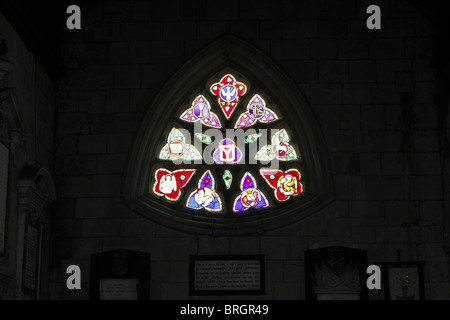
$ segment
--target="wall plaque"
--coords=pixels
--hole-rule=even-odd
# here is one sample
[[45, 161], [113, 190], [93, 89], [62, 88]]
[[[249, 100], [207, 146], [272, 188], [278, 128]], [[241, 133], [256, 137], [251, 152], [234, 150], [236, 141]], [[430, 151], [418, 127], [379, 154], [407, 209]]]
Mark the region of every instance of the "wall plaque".
[[113, 279], [100, 279], [99, 292], [99, 296], [100, 300], [137, 300], [137, 291], [138, 279], [134, 278], [126, 279], [128, 278], [117, 279], [111, 278]]
[[369, 297], [366, 282], [367, 276], [366, 272], [367, 268], [367, 251], [360, 249], [333, 246], [318, 249], [306, 250], [304, 254], [305, 256], [305, 290], [307, 300], [367, 300]]
[[265, 262], [264, 255], [190, 255], [190, 295], [265, 295]]
[[91, 255], [90, 278], [90, 299], [95, 300], [148, 300], [150, 295], [150, 254], [136, 251], [121, 249], [104, 252]]

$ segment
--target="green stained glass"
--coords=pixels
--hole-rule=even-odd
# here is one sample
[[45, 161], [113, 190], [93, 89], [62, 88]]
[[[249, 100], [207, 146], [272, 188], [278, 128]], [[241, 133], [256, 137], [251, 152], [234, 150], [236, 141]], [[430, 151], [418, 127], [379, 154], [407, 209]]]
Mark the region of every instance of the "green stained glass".
[[232, 179], [232, 175], [230, 171], [229, 170], [225, 170], [225, 171], [223, 175], [223, 179], [227, 189], [229, 189], [231, 187]]
[[199, 140], [206, 144], [210, 144], [212, 141], [210, 136], [198, 133], [195, 133], [195, 134]]
[[258, 138], [262, 136], [262, 134], [254, 134], [250, 135], [245, 138], [245, 142], [248, 143], [252, 143], [258, 140]]

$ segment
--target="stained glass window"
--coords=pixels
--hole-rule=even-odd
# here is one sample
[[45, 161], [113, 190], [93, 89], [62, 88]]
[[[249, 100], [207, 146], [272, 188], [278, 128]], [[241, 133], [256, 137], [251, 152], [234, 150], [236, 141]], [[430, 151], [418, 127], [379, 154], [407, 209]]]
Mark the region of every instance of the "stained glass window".
[[[288, 128], [275, 104], [256, 85], [250, 86], [249, 81], [242, 77], [228, 73], [205, 82], [205, 89], [200, 88], [180, 108], [180, 112], [168, 128], [172, 128], [170, 132], [166, 131], [167, 137], [157, 156], [162, 165], [155, 169], [150, 191], [159, 198], [168, 200], [180, 210], [187, 210], [193, 214], [209, 214], [216, 213], [240, 216], [258, 213], [276, 206], [304, 193], [302, 177], [302, 165], [296, 150], [298, 146], [291, 139]], [[276, 161], [271, 163], [270, 167], [264, 168], [269, 161]], [[182, 164], [174, 160], [183, 160]], [[187, 193], [180, 190], [188, 189]]]
[[215, 188], [215, 181], [213, 176], [209, 170], [207, 170], [200, 179], [198, 183], [198, 188], [194, 191], [190, 195], [186, 205], [188, 208], [196, 210], [202, 209], [206, 209], [208, 211], [222, 211], [222, 204], [220, 196], [216, 193]]
[[266, 104], [263, 98], [258, 95], [256, 95], [249, 101], [246, 112], [241, 114], [236, 123], [235, 128], [242, 128], [249, 127], [253, 125], [258, 121], [264, 123], [268, 123], [277, 120], [278, 116], [270, 109], [266, 107]]
[[282, 129], [273, 135], [272, 140], [272, 145], [267, 145], [261, 148], [255, 156], [255, 160], [268, 161], [275, 159], [286, 161], [298, 159], [296, 153], [293, 147], [289, 143], [290, 139], [285, 129]]
[[250, 173], [246, 172], [243, 177], [241, 181], [240, 187], [242, 192], [240, 194], [235, 200], [233, 208], [233, 212], [243, 212], [251, 207], [256, 208], [264, 208], [268, 206], [268, 202], [265, 196], [257, 187], [256, 181]]
[[215, 113], [211, 112], [210, 102], [205, 98], [202, 94], [194, 99], [193, 104], [192, 102], [192, 107], [185, 111], [180, 117], [181, 119], [189, 122], [193, 122], [200, 121], [206, 126], [217, 128], [221, 128], [221, 124], [218, 118]]
[[163, 160], [176, 160], [180, 159], [187, 160], [198, 160], [202, 159], [200, 152], [193, 146], [186, 143], [186, 139], [179, 129], [173, 128], [169, 134], [166, 145], [162, 149], [160, 153], [159, 158]]

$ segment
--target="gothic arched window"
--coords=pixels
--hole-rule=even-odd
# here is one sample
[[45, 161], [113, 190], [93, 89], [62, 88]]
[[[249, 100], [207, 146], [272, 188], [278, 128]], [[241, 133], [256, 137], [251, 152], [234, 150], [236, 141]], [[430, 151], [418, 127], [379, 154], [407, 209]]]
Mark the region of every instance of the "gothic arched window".
[[140, 129], [130, 159], [125, 181], [124, 197], [133, 210], [159, 223], [185, 231], [203, 234], [238, 234], [259, 233], [292, 223], [316, 211], [330, 202], [334, 196], [330, 175], [327, 156], [320, 131], [306, 101], [293, 83], [267, 56], [235, 37], [225, 37], [199, 53], [182, 67], [164, 86], [147, 112]]

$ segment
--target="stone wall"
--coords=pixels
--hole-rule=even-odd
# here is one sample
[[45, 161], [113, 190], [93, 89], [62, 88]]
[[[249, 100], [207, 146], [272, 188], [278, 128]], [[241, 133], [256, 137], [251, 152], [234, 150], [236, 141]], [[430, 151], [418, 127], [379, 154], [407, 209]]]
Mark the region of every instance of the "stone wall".
[[[366, 27], [368, 1], [231, 1], [223, 2], [201, 1], [99, 1], [82, 7], [82, 30], [65, 31], [61, 51], [61, 64], [65, 72], [59, 92], [55, 146], [56, 159], [55, 170], [59, 200], [53, 211], [52, 231], [51, 299], [88, 299], [89, 254], [119, 248], [151, 252], [151, 299], [188, 299], [188, 255], [193, 254], [264, 254], [266, 258], [266, 299], [304, 299], [304, 250], [331, 245], [340, 245], [367, 249], [369, 262], [397, 261], [397, 249], [403, 260], [425, 260], [426, 298], [450, 298], [449, 258], [442, 247], [442, 192], [435, 99], [436, 82], [433, 61], [436, 51], [436, 26], [406, 1], [377, 1], [382, 11], [382, 30], [369, 31]], [[202, 237], [171, 230], [133, 214], [124, 207], [121, 198], [122, 178], [132, 143], [141, 119], [158, 91], [175, 71], [202, 47], [226, 33], [234, 34], [253, 44], [276, 61], [296, 83], [308, 100], [322, 127], [332, 163], [337, 200], [330, 206], [295, 225], [259, 236], [239, 237]], [[65, 285], [66, 266], [77, 263], [82, 269], [82, 290], [68, 291]]]
[[[6, 226], [6, 248], [5, 255], [0, 256], [0, 273], [16, 278], [16, 264], [18, 221], [18, 197], [17, 182], [22, 171], [27, 166], [45, 168], [51, 172], [53, 171], [54, 155], [55, 108], [56, 102], [56, 86], [42, 66], [28, 48], [23, 40], [0, 12], [0, 40], [4, 40], [9, 52], [3, 58], [13, 63], [13, 70], [0, 81], [0, 92], [9, 88], [17, 100], [14, 106], [20, 116], [16, 119], [21, 130], [21, 135], [16, 135], [13, 145], [10, 145], [10, 157], [8, 203]], [[0, 298], [12, 298], [22, 294], [15, 289], [16, 283], [12, 281], [3, 296], [0, 291]]]

